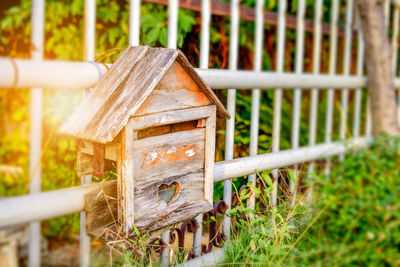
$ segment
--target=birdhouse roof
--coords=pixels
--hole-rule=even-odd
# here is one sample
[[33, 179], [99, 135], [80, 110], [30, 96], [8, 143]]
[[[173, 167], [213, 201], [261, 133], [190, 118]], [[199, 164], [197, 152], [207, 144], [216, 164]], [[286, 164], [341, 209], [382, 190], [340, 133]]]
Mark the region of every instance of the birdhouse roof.
[[221, 118], [230, 118], [229, 114], [214, 93], [201, 78], [187, 60], [183, 53], [176, 49], [158, 48], [152, 48], [145, 46], [138, 46], [127, 48], [105, 74], [95, 86], [92, 91], [77, 108], [69, 119], [60, 127], [60, 132], [75, 136], [80, 138], [103, 143], [111, 142], [127, 123], [130, 117], [134, 115], [139, 108], [175, 61], [178, 62], [205, 95], [209, 98], [210, 102], [217, 106], [217, 115]]

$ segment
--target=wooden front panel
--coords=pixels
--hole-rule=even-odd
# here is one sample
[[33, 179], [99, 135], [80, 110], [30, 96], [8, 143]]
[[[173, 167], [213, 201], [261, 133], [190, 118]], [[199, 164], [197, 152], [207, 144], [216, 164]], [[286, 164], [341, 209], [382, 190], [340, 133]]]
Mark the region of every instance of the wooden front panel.
[[[204, 201], [204, 163], [205, 141], [205, 128], [199, 128], [194, 130], [173, 133], [136, 140], [133, 143], [134, 174], [135, 196], [134, 202], [135, 218], [135, 225], [140, 228], [157, 223], [159, 227], [169, 224], [170, 220], [166, 219], [160, 221], [160, 218], [173, 217], [175, 222], [180, 216], [181, 220], [198, 214], [197, 208], [204, 208], [204, 205], [198, 205]], [[175, 199], [168, 203], [159, 197], [159, 189], [162, 184], [169, 186], [175, 182], [178, 183], [180, 188]], [[182, 209], [186, 209], [185, 215], [178, 211]]]

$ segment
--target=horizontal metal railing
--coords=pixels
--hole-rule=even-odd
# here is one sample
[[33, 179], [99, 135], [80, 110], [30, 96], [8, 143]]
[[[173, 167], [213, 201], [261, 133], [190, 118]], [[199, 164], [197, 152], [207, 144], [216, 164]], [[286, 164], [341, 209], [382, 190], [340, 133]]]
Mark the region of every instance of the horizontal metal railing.
[[[106, 66], [99, 63], [85, 62], [77, 62], [42, 60], [43, 61], [5, 58], [0, 58], [0, 88], [24, 88], [33, 87], [56, 88], [67, 88], [76, 89], [89, 88], [95, 84], [107, 70]], [[301, 88], [305, 89], [314, 88], [324, 89], [335, 88], [339, 89], [346, 88], [362, 88], [367, 86], [368, 81], [366, 76], [354, 75], [342, 75], [322, 74], [304, 73], [300, 74], [292, 73], [279, 73], [267, 71], [257, 71], [209, 69], [196, 69], [197, 72], [208, 85], [214, 89], [225, 89], [233, 87], [242, 89], [263, 88], [270, 89], [277, 88], [288, 89]], [[395, 88], [400, 88], [400, 78], [394, 78]]]
[[[18, 224], [41, 220], [73, 213], [84, 210], [84, 196], [92, 190], [101, 188], [101, 183], [95, 184], [85, 185], [74, 187], [27, 195], [14, 197], [9, 197], [0, 199], [0, 228]], [[296, 149], [284, 150], [278, 152], [240, 158], [215, 163], [214, 172], [214, 182], [222, 181], [255, 173], [257, 171], [287, 167], [292, 165], [316, 160], [344, 153], [348, 150], [367, 146], [371, 138], [363, 137], [364, 138], [351, 139], [346, 142], [336, 142], [328, 144], [322, 144], [309, 147], [304, 147]]]

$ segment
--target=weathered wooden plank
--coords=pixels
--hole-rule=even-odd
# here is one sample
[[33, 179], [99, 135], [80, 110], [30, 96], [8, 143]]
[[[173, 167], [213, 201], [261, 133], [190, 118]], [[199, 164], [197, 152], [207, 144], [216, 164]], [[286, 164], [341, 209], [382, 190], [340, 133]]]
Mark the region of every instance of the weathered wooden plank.
[[212, 205], [213, 203], [214, 171], [215, 154], [216, 122], [216, 115], [215, 117], [216, 110], [216, 106], [213, 106], [214, 110], [213, 109], [213, 114], [206, 119], [206, 131], [205, 154], [205, 159], [204, 182], [204, 199]]
[[180, 132], [168, 135], [169, 141], [163, 142], [161, 138], [152, 137], [149, 143], [136, 145], [138, 144], [135, 143], [143, 140], [138, 140], [134, 142], [135, 182], [135, 186], [143, 186], [142, 183], [147, 183], [152, 179], [157, 179], [157, 177], [168, 177], [168, 174], [179, 175], [184, 175], [185, 173], [189, 173], [196, 169], [204, 168], [204, 155], [205, 131], [201, 128], [200, 131], [196, 130], [188, 132]]
[[168, 111], [142, 116], [135, 116], [130, 119], [129, 123], [135, 130], [139, 130], [155, 126], [164, 125], [188, 121], [196, 120], [209, 117], [213, 109], [211, 104], [207, 106], [192, 108], [187, 108], [180, 110]]
[[100, 183], [100, 188], [92, 191], [85, 196], [86, 225], [87, 232], [91, 235], [96, 237], [102, 234], [105, 228], [110, 225], [118, 221], [117, 182], [114, 180]]
[[127, 125], [123, 130], [121, 136], [121, 153], [120, 162], [116, 163], [120, 165], [120, 173], [119, 180], [120, 192], [118, 196], [120, 197], [119, 204], [122, 207], [118, 210], [121, 212], [122, 219], [121, 224], [123, 228], [123, 232], [126, 234], [130, 232], [133, 228], [135, 211], [134, 206], [135, 193], [134, 180], [134, 171], [133, 148], [133, 143], [136, 138], [135, 133], [130, 125]]
[[[123, 189], [122, 182], [122, 151], [123, 151], [122, 147], [123, 143], [122, 140], [127, 137], [121, 137], [126, 135], [123, 129], [122, 131], [119, 135], [120, 143], [121, 145], [117, 147], [116, 151], [117, 165], [117, 189], [118, 209], [118, 224], [122, 226], [124, 218], [123, 215], [123, 206], [121, 203], [123, 197], [122, 194], [123, 192], [122, 187]], [[124, 143], [125, 145], [125, 140]]]
[[[136, 195], [135, 199], [136, 201], [135, 209], [136, 207], [135, 226], [142, 227], [162, 216], [169, 213], [182, 205], [188, 205], [197, 203], [203, 200], [203, 169], [199, 170], [195, 170], [195, 172], [180, 176], [173, 176], [160, 178], [155, 181], [154, 180], [150, 183], [141, 187], [136, 187], [135, 193]], [[181, 188], [176, 198], [173, 202], [167, 203], [158, 196], [159, 187], [163, 184], [170, 185], [175, 182], [178, 183]]]
[[[204, 164], [205, 138], [206, 130], [203, 128], [192, 130], [179, 132], [137, 140], [133, 144], [134, 148], [135, 174], [135, 225], [142, 228], [153, 223], [167, 214], [174, 214], [183, 207], [189, 206], [193, 207], [186, 212], [192, 212], [195, 217], [195, 212], [199, 211], [195, 204], [204, 201]], [[180, 188], [179, 194], [173, 202], [167, 203], [158, 197], [158, 193], [159, 187], [163, 185], [170, 185], [173, 183], [178, 183]], [[161, 227], [167, 225], [170, 221], [166, 219], [156, 223], [157, 227]], [[153, 230], [156, 226], [151, 226]]]

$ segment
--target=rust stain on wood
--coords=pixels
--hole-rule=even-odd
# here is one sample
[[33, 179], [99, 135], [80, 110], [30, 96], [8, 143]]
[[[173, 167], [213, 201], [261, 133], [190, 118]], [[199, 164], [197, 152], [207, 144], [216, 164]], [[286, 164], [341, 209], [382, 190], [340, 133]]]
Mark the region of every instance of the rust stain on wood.
[[165, 147], [147, 152], [143, 153], [143, 160], [141, 168], [143, 169], [149, 167], [178, 161], [191, 159], [195, 157], [199, 150], [199, 146], [196, 144], [189, 144], [191, 145], [175, 146]]

